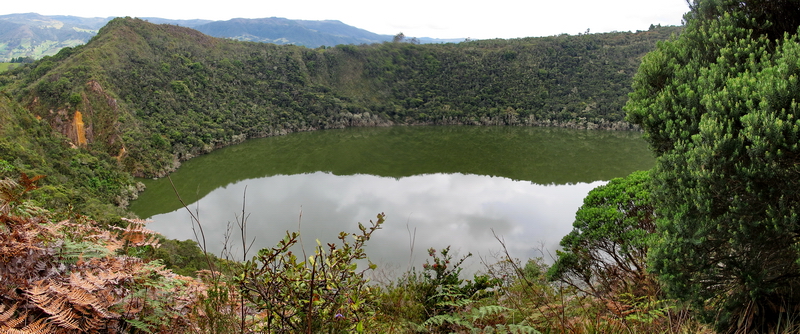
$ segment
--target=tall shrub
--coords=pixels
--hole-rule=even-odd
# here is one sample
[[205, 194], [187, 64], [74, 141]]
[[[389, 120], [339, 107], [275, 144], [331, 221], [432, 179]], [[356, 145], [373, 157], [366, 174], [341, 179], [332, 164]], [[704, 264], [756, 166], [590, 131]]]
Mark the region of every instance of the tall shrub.
[[705, 320], [725, 332], [778, 331], [783, 321], [800, 314], [800, 271], [798, 251], [800, 232], [800, 163], [800, 111], [798, 107], [800, 66], [800, 40], [797, 35], [800, 22], [800, 2], [795, 0], [695, 0], [685, 18], [687, 27], [681, 35], [661, 44], [645, 57], [634, 82], [634, 90], [626, 107], [628, 120], [641, 126], [658, 158], [653, 175], [653, 195], [660, 219], [658, 225], [661, 241], [650, 253], [650, 266], [660, 277], [670, 295], [690, 302]]

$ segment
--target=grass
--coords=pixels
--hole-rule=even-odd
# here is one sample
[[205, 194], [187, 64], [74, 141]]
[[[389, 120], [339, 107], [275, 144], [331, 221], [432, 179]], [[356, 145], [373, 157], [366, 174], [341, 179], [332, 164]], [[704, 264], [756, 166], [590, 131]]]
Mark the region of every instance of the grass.
[[14, 68], [17, 66], [21, 65], [20, 64], [12, 63], [0, 63], [0, 72], [4, 72]]

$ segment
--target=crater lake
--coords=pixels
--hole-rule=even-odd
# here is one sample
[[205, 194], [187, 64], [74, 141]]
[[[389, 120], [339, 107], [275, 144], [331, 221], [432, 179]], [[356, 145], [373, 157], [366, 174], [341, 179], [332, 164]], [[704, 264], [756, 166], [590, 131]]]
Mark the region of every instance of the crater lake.
[[634, 171], [650, 169], [656, 162], [639, 132], [564, 129], [543, 127], [397, 126], [377, 128], [353, 128], [307, 132], [250, 140], [187, 161], [168, 178], [140, 180], [148, 187], [129, 207], [140, 217], [152, 220], [148, 227], [174, 239], [195, 239], [199, 231], [178, 199], [176, 191], [201, 222], [209, 251], [220, 256], [224, 248], [232, 258], [241, 259], [241, 240], [238, 229], [230, 230], [245, 211], [248, 241], [255, 240], [249, 255], [262, 248], [271, 247], [289, 231], [300, 231], [307, 250], [320, 243], [335, 242], [339, 231], [358, 232], [358, 221], [366, 225], [383, 211], [387, 220], [366, 245], [367, 256], [385, 272], [402, 272], [425, 261], [428, 247], [439, 249], [449, 246], [460, 255], [471, 253], [476, 257], [465, 263], [468, 272], [480, 270], [483, 262], [493, 263], [502, 249], [495, 235], [504, 241], [511, 256], [522, 259], [543, 256], [548, 263], [561, 238], [571, 231], [575, 213], [589, 191], [613, 178], [626, 176]]

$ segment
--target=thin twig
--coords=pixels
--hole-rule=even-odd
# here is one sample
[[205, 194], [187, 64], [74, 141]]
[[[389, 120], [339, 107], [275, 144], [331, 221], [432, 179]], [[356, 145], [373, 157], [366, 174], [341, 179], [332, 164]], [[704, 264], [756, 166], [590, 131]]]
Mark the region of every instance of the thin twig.
[[409, 214], [406, 225], [407, 231], [409, 235], [410, 251], [409, 259], [409, 263], [406, 271], [410, 271], [412, 267], [415, 242], [416, 232], [416, 227], [414, 228], [413, 235], [411, 232], [409, 227], [409, 223], [411, 214]]
[[299, 235], [298, 240], [300, 244], [302, 253], [303, 253], [304, 260], [305, 262], [308, 258], [307, 253], [306, 255], [305, 249], [302, 238], [301, 227], [302, 217], [303, 209], [302, 211], [302, 206], [301, 204], [298, 220], [298, 226], [297, 230]]
[[[243, 256], [242, 260], [243, 262], [247, 261], [247, 254], [249, 250], [246, 243], [246, 226], [248, 214], [247, 216], [246, 211], [246, 195], [247, 185], [243, 192], [242, 211], [242, 215], [240, 220], [236, 219], [239, 226], [242, 243], [243, 251]], [[240, 305], [241, 309], [240, 320], [240, 325], [241, 333], [244, 334], [246, 325], [245, 316], [245, 310], [244, 281], [242, 281], [242, 285], [240, 287]], [[247, 267], [245, 264], [245, 271]]]
[[[189, 213], [193, 222], [192, 227], [194, 231], [194, 223], [196, 223], [200, 231], [202, 243], [201, 246], [203, 253], [210, 270], [213, 281], [217, 282], [217, 276], [216, 271], [213, 264], [207, 251], [206, 241], [203, 228], [198, 217], [199, 215], [199, 201], [197, 206], [198, 208], [197, 215], [190, 210], [181, 197], [174, 183], [169, 175], [167, 175], [168, 180], [169, 180], [175, 194], [179, 201], [182, 205]], [[200, 243], [200, 240], [197, 240], [197, 236], [195, 232], [195, 237], [197, 242]]]

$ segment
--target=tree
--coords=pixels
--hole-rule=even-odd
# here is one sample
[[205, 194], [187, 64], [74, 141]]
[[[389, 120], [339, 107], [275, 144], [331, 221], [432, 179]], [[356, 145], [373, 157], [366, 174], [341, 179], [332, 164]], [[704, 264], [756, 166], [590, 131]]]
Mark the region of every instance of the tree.
[[573, 230], [561, 240], [563, 250], [557, 252], [558, 258], [548, 272], [548, 279], [553, 280], [560, 280], [598, 297], [611, 297], [620, 293], [632, 293], [638, 296], [658, 294], [658, 290], [653, 277], [646, 272], [646, 256], [655, 228], [655, 214], [650, 201], [649, 176], [647, 171], [638, 171], [624, 178], [613, 179], [607, 184], [591, 190], [585, 199], [582, 207], [577, 211]]
[[690, 302], [703, 319], [724, 332], [776, 332], [782, 320], [800, 316], [800, 269], [798, 252], [800, 248], [800, 117], [800, 40], [797, 35], [800, 24], [800, 6], [797, 0], [695, 0], [685, 17], [686, 27], [681, 35], [661, 44], [644, 58], [633, 85], [634, 90], [625, 108], [630, 122], [640, 125], [658, 158], [653, 174], [653, 197], [659, 218], [657, 228], [661, 241], [650, 250], [649, 265], [659, 276], [671, 296]]
[[32, 57], [28, 56], [29, 57], [23, 57], [22, 56], [15, 58], [11, 58], [10, 63], [32, 63], [36, 60]]

